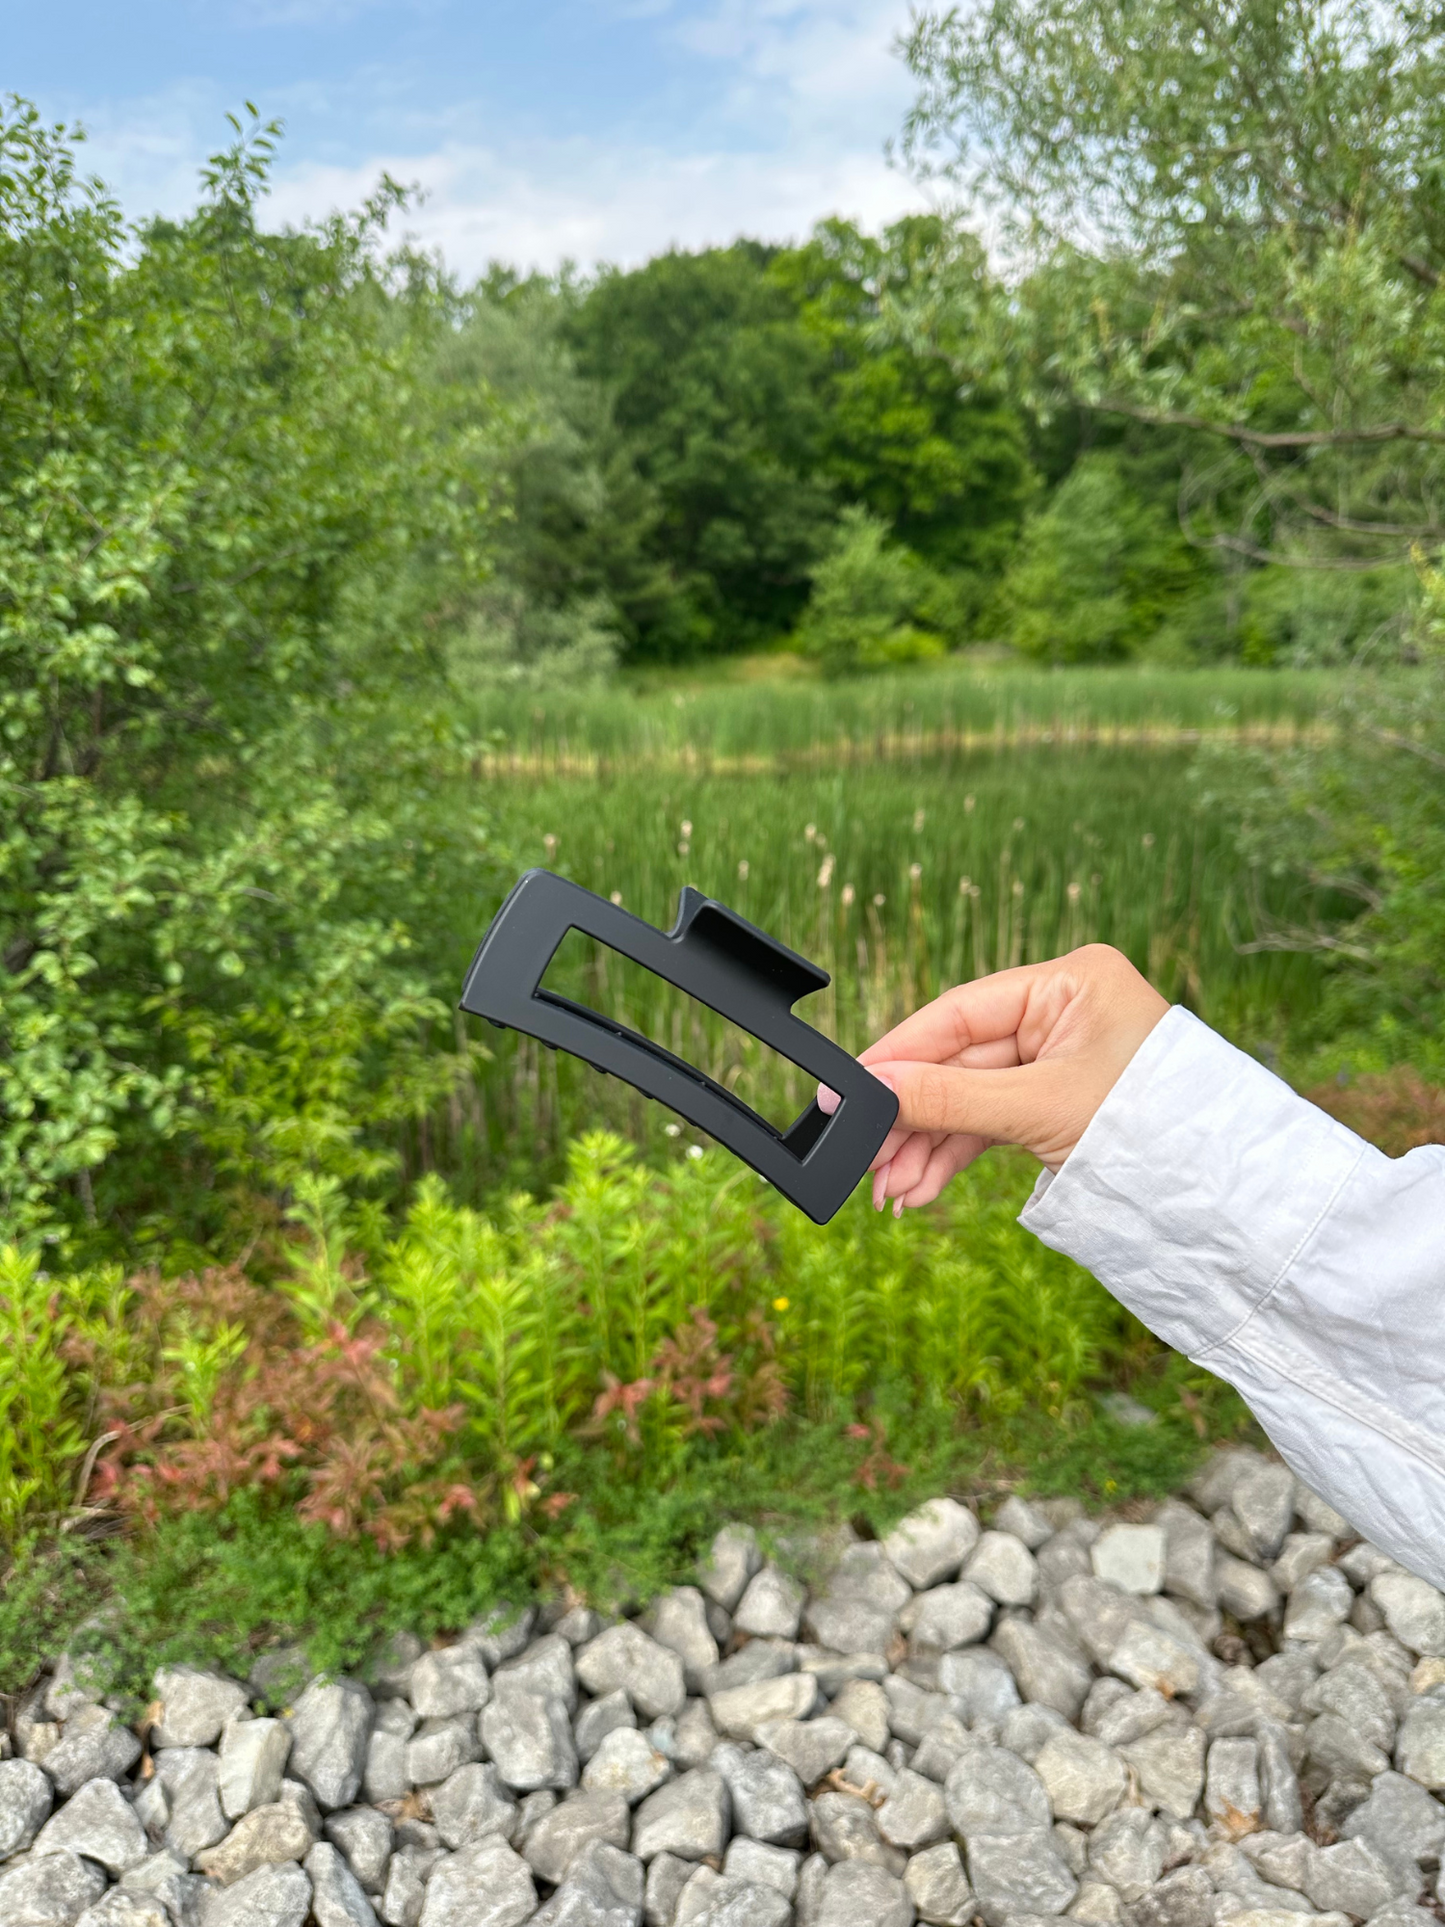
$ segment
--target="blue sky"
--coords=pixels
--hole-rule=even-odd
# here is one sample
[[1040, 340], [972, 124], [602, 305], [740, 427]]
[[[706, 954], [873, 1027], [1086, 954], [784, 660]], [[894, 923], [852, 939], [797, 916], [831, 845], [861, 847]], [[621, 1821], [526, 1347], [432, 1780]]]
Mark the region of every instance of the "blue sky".
[[225, 139], [224, 113], [247, 100], [287, 123], [273, 203], [276, 219], [298, 220], [357, 202], [384, 168], [427, 192], [408, 228], [464, 275], [497, 258], [546, 268], [562, 260], [635, 262], [666, 246], [725, 242], [741, 232], [786, 239], [834, 210], [876, 224], [925, 201], [924, 192], [884, 162], [884, 141], [897, 131], [911, 91], [891, 44], [909, 16], [904, 0], [129, 0], [1, 0], [0, 88], [32, 97], [49, 116], [81, 119], [89, 131], [88, 164], [116, 187], [128, 212], [179, 211], [193, 198], [196, 163]]

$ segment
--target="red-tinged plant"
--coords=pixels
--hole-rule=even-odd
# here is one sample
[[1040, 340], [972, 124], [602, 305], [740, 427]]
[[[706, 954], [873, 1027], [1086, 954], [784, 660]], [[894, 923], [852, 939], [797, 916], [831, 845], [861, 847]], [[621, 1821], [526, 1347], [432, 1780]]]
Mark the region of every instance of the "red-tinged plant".
[[887, 1447], [886, 1426], [880, 1419], [867, 1423], [852, 1423], [845, 1427], [845, 1435], [851, 1439], [868, 1443], [869, 1449], [854, 1474], [854, 1482], [869, 1491], [875, 1491], [883, 1484], [894, 1490], [910, 1475], [910, 1468], [892, 1458]]
[[232, 1268], [181, 1281], [137, 1280], [132, 1302], [138, 1331], [147, 1341], [154, 1368], [150, 1381], [101, 1392], [99, 1417], [107, 1442], [97, 1457], [90, 1484], [90, 1501], [150, 1522], [180, 1510], [217, 1510], [244, 1487], [259, 1486], [341, 1537], [366, 1532], [386, 1549], [423, 1539], [462, 1514], [480, 1523], [487, 1515], [493, 1493], [458, 1461], [453, 1439], [463, 1420], [462, 1407], [403, 1409], [381, 1327], [333, 1319], [308, 1340], [286, 1300]]

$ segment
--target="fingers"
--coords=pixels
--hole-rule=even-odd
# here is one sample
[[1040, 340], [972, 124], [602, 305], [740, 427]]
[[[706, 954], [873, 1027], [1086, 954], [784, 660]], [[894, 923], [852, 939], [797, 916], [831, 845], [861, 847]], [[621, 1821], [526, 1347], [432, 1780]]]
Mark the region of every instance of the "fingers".
[[[1016, 1037], [1030, 998], [1057, 969], [1054, 964], [1038, 964], [1004, 971], [947, 991], [870, 1045], [858, 1060], [870, 1068], [898, 1060], [939, 1063], [957, 1059], [961, 1053], [983, 1046], [1004, 1047], [1003, 1064], [1020, 1061], [1016, 1054], [1010, 1059], [1006, 1053], [1011, 1042], [1016, 1053]], [[997, 1058], [987, 1067], [1002, 1068]]]
[[895, 1212], [901, 1213], [901, 1208], [917, 1208], [934, 1201], [952, 1178], [969, 1165], [988, 1147], [988, 1141], [978, 1136], [950, 1136], [932, 1149], [921, 1177], [908, 1191], [895, 1199]]
[[975, 1136], [997, 1142], [1021, 1143], [1035, 1148], [1052, 1137], [1061, 1107], [1066, 1108], [1069, 1067], [1052, 1059], [1011, 1069], [972, 1070], [937, 1064], [889, 1062], [881, 1067], [899, 1098], [898, 1128], [941, 1136]]

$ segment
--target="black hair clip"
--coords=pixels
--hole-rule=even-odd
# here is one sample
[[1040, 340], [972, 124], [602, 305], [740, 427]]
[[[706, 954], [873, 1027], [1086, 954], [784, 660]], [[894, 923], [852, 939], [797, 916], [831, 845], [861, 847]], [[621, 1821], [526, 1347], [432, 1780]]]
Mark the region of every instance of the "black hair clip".
[[[665, 933], [580, 886], [539, 868], [524, 873], [495, 916], [469, 967], [460, 1008], [565, 1050], [656, 1098], [728, 1147], [819, 1224], [826, 1223], [854, 1190], [896, 1119], [897, 1098], [845, 1051], [791, 1014], [797, 999], [829, 984], [829, 974], [691, 886], [683, 889], [675, 927]], [[842, 1100], [830, 1116], [814, 1100], [786, 1131], [778, 1131], [719, 1083], [645, 1037], [585, 1006], [541, 988], [541, 981], [561, 941], [571, 928], [596, 939], [709, 1006], [815, 1077]]]

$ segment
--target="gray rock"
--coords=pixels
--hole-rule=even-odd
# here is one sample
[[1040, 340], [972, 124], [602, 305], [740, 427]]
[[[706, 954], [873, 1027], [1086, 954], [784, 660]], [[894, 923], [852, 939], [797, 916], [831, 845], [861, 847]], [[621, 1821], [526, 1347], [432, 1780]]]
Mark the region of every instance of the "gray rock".
[[1354, 1595], [1348, 1580], [1337, 1568], [1325, 1566], [1309, 1573], [1298, 1582], [1285, 1608], [1284, 1633], [1286, 1638], [1307, 1641], [1320, 1641], [1347, 1618], [1354, 1604]]
[[[1077, 1719], [1093, 1679], [1087, 1666], [1060, 1642], [1023, 1620], [1003, 1620], [993, 1635], [992, 1645], [1008, 1665], [1025, 1699], [1051, 1705], [1071, 1721]], [[946, 1679], [943, 1670], [946, 1660], [940, 1666], [940, 1680]]]
[[653, 1858], [646, 1871], [643, 1917], [648, 1927], [673, 1927], [680, 1895], [696, 1870], [695, 1864], [663, 1851]]
[[763, 1562], [752, 1527], [730, 1525], [722, 1528], [714, 1538], [708, 1559], [700, 1569], [699, 1584], [705, 1595], [730, 1613], [735, 1609], [749, 1582]]
[[890, 1731], [888, 1698], [880, 1684], [867, 1680], [856, 1680], [848, 1683], [833, 1701], [831, 1715], [851, 1727], [861, 1743], [880, 1753], [888, 1740]]
[[1329, 1564], [1333, 1551], [1333, 1540], [1328, 1534], [1313, 1532], [1287, 1534], [1278, 1556], [1269, 1567], [1270, 1576], [1283, 1593], [1289, 1594], [1311, 1573]]
[[1217, 1604], [1244, 1624], [1267, 1616], [1277, 1609], [1279, 1602], [1278, 1591], [1267, 1573], [1239, 1558], [1220, 1556], [1216, 1560]]
[[156, 1896], [131, 1892], [118, 1887], [111, 1889], [78, 1917], [74, 1927], [172, 1927], [172, 1916], [164, 1902]]
[[427, 1649], [416, 1633], [398, 1631], [384, 1637], [374, 1652], [367, 1669], [366, 1679], [375, 1699], [404, 1697], [408, 1690], [411, 1668]]
[[1167, 1875], [1133, 1906], [1132, 1915], [1136, 1927], [1212, 1927], [1213, 1890], [1208, 1876], [1201, 1867], [1187, 1866]]
[[1396, 1764], [1401, 1772], [1430, 1790], [1445, 1790], [1445, 1702], [1425, 1700], [1410, 1710], [1401, 1723], [1396, 1750]]
[[1369, 1582], [1369, 1596], [1382, 1612], [1390, 1632], [1408, 1649], [1421, 1657], [1445, 1656], [1445, 1596], [1423, 1579], [1403, 1572], [1383, 1572]]
[[302, 1927], [311, 1906], [311, 1883], [302, 1868], [294, 1862], [260, 1867], [230, 1888], [209, 1890], [203, 1897], [200, 1912], [200, 1927]]
[[[424, 1720], [404, 1746], [404, 1775], [411, 1786], [428, 1786], [441, 1782], [463, 1765], [477, 1760], [479, 1753], [476, 1723], [472, 1717], [460, 1716]], [[527, 1699], [539, 1708], [545, 1704], [525, 1688], [518, 1688], [509, 1697], [509, 1705]], [[562, 1717], [567, 1717], [563, 1706]]]
[[1288, 1738], [1282, 1725], [1272, 1721], [1260, 1720], [1255, 1728], [1264, 1826], [1274, 1831], [1287, 1834], [1296, 1832], [1303, 1826], [1303, 1807], [1299, 1782], [1292, 1760]]
[[1182, 1821], [1190, 1818], [1202, 1792], [1205, 1775], [1206, 1736], [1198, 1727], [1167, 1727], [1119, 1748], [1121, 1755], [1137, 1776], [1144, 1798], [1172, 1818]]
[[324, 1812], [352, 1805], [361, 1786], [374, 1705], [367, 1689], [353, 1680], [313, 1681], [298, 1699], [289, 1721], [293, 1741], [287, 1771], [309, 1788]]
[[331, 1843], [321, 1841], [312, 1846], [303, 1865], [312, 1885], [311, 1908], [316, 1927], [376, 1927], [377, 1917], [370, 1901], [343, 1857]]
[[169, 1816], [164, 1829], [164, 1845], [188, 1861], [224, 1838], [229, 1828], [217, 1795], [218, 1758], [206, 1749], [170, 1749], [155, 1757], [155, 1775], [169, 1801]]
[[950, 1840], [925, 1849], [910, 1858], [904, 1874], [904, 1887], [920, 1921], [939, 1927], [964, 1927], [972, 1918], [975, 1904], [957, 1845]]
[[705, 1700], [689, 1700], [674, 1724], [672, 1760], [677, 1769], [687, 1770], [706, 1763], [719, 1737]]
[[820, 1913], [824, 1886], [830, 1865], [820, 1853], [815, 1852], [805, 1858], [800, 1868], [797, 1892], [795, 1898], [795, 1919], [798, 1927], [815, 1927]]
[[1132, 1625], [1144, 1616], [1139, 1598], [1127, 1595], [1111, 1584], [1090, 1576], [1068, 1578], [1059, 1589], [1059, 1601], [1069, 1625], [1068, 1639], [1099, 1666], [1107, 1667], [1113, 1653]]
[[[386, 1815], [369, 1806], [358, 1806], [329, 1815], [324, 1824], [325, 1837], [340, 1851], [363, 1890], [370, 1895], [378, 1895], [384, 1890], [386, 1871], [393, 1845], [393, 1828]], [[436, 1799], [433, 1795], [434, 1819]]]
[[877, 1866], [851, 1859], [831, 1866], [824, 1877], [815, 1921], [817, 1927], [880, 1927], [913, 1927], [915, 1908], [901, 1880]]
[[1364, 1740], [1383, 1750], [1392, 1749], [1396, 1736], [1396, 1722], [1390, 1699], [1376, 1675], [1364, 1664], [1348, 1659], [1336, 1665], [1307, 1688], [1300, 1698], [1299, 1710], [1304, 1713], [1337, 1715]]
[[914, 1771], [941, 1784], [945, 1782], [949, 1773], [959, 1757], [974, 1743], [974, 1736], [955, 1715], [947, 1714], [931, 1724], [914, 1752], [911, 1764]]
[[140, 1756], [141, 1744], [137, 1736], [102, 1705], [81, 1705], [66, 1722], [58, 1738], [43, 1753], [43, 1767], [58, 1792], [67, 1798], [83, 1785], [99, 1777], [119, 1781]]
[[1008, 1665], [992, 1651], [961, 1651], [944, 1655], [939, 1666], [939, 1686], [956, 1704], [960, 1717], [970, 1725], [1003, 1719], [1011, 1708], [1021, 1703], [1018, 1687]]
[[798, 1672], [798, 1648], [793, 1641], [754, 1638], [709, 1671], [702, 1688], [706, 1696]]
[[453, 1850], [479, 1843], [487, 1837], [510, 1838], [518, 1820], [518, 1806], [503, 1783], [495, 1763], [464, 1763], [439, 1784], [432, 1786], [430, 1799], [433, 1823], [446, 1847]]
[[813, 1843], [830, 1864], [844, 1860], [865, 1861], [900, 1878], [906, 1864], [906, 1854], [885, 1841], [880, 1834], [874, 1809], [862, 1798], [836, 1791], [827, 1791], [818, 1795], [811, 1803], [810, 1818]]
[[831, 1715], [811, 1720], [788, 1720], [773, 1722], [757, 1730], [758, 1743], [791, 1767], [805, 1787], [811, 1787], [842, 1762], [855, 1739], [854, 1729], [845, 1721]]
[[[363, 1791], [368, 1802], [373, 1804], [404, 1798], [411, 1786], [406, 1767], [406, 1748], [409, 1740], [398, 1733], [378, 1729], [371, 1734], [368, 1741], [363, 1777]], [[384, 1702], [389, 1706], [398, 1702]]]
[[1113, 1887], [1090, 1876], [1086, 1870], [1085, 1876], [1080, 1879], [1079, 1891], [1069, 1909], [1069, 1918], [1086, 1923], [1090, 1927], [1124, 1927], [1124, 1908], [1118, 1891]]
[[443, 1857], [440, 1849], [403, 1845], [394, 1852], [388, 1866], [386, 1885], [378, 1912], [388, 1927], [418, 1927], [424, 1902], [426, 1881], [434, 1865]]
[[514, 1791], [527, 1792], [541, 1788], [565, 1789], [577, 1784], [578, 1762], [566, 1707], [560, 1700], [542, 1699], [522, 1687], [513, 1686], [500, 1674], [494, 1682], [493, 1698], [480, 1715], [481, 1737], [504, 1782]]
[[519, 1612], [509, 1605], [503, 1604], [496, 1607], [466, 1630], [459, 1644], [475, 1647], [489, 1671], [493, 1672], [502, 1664], [520, 1655], [529, 1644], [536, 1621], [536, 1608], [529, 1607]]
[[1178, 1502], [1171, 1502], [1160, 1508], [1155, 1520], [1165, 1534], [1164, 1588], [1169, 1594], [1185, 1599], [1203, 1608], [1213, 1608], [1216, 1599], [1215, 1542], [1207, 1521], [1191, 1508]]
[[888, 1707], [889, 1726], [892, 1736], [910, 1746], [916, 1746], [930, 1726], [939, 1719], [953, 1712], [947, 1696], [920, 1688], [902, 1674], [892, 1674], [883, 1683], [883, 1691]]
[[682, 1660], [676, 1652], [658, 1643], [633, 1624], [627, 1623], [607, 1629], [577, 1654], [576, 1673], [591, 1694], [598, 1696], [624, 1689], [641, 1716], [648, 1719], [679, 1713], [686, 1699], [686, 1687]]
[[595, 1840], [625, 1851], [631, 1837], [631, 1815], [627, 1799], [619, 1793], [608, 1791], [583, 1791], [570, 1794], [529, 1830], [521, 1844], [522, 1855], [537, 1876], [555, 1885], [565, 1879], [580, 1851]]
[[1309, 1727], [1306, 1740], [1307, 1756], [1312, 1765], [1330, 1779], [1352, 1778], [1366, 1782], [1389, 1767], [1389, 1754], [1361, 1732], [1349, 1721], [1333, 1714], [1326, 1714], [1314, 1720]]
[[978, 1834], [967, 1840], [967, 1866], [980, 1914], [989, 1927], [1000, 1927], [1020, 1914], [1053, 1916], [1062, 1913], [1078, 1892], [1078, 1883], [1060, 1856], [1050, 1832], [1031, 1831], [1013, 1834]]
[[763, 1567], [748, 1583], [734, 1611], [733, 1622], [736, 1631], [752, 1637], [796, 1639], [806, 1595], [804, 1589], [790, 1577], [770, 1564]]
[[928, 1502], [901, 1520], [882, 1542], [884, 1555], [910, 1586], [921, 1592], [955, 1576], [979, 1542], [980, 1528], [972, 1513], [952, 1499], [940, 1498]]
[[781, 1719], [804, 1719], [810, 1716], [817, 1703], [819, 1691], [816, 1678], [809, 1674], [793, 1673], [709, 1694], [708, 1709], [718, 1732], [731, 1739], [752, 1740], [763, 1726]]
[[1074, 1731], [1056, 1710], [1048, 1706], [1030, 1703], [1013, 1709], [1000, 1724], [997, 1742], [1032, 1765], [1049, 1741], [1059, 1732], [1070, 1733]]
[[811, 1600], [805, 1610], [804, 1623], [811, 1636], [824, 1647], [842, 1653], [885, 1652], [892, 1637], [897, 1617], [912, 1598], [912, 1589], [888, 1561], [878, 1542], [864, 1542], [847, 1547], [830, 1577], [826, 1590]]
[[1355, 1837], [1320, 1850], [1311, 1857], [1303, 1888], [1308, 1898], [1321, 1912], [1340, 1911], [1365, 1919], [1394, 1898], [1399, 1889], [1387, 1863], [1367, 1841]]
[[727, 1787], [719, 1771], [704, 1767], [684, 1773], [649, 1796], [637, 1810], [633, 1823], [632, 1852], [645, 1863], [663, 1852], [694, 1862], [723, 1852], [730, 1830], [731, 1807]]
[[784, 1927], [793, 1913], [787, 1901], [772, 1888], [720, 1875], [708, 1866], [695, 1868], [678, 1901], [676, 1916], [678, 1927], [751, 1927], [756, 1920], [758, 1927]]
[[148, 1856], [149, 1847], [142, 1824], [114, 1781], [99, 1778], [82, 1786], [41, 1828], [33, 1846], [36, 1856], [62, 1852], [80, 1854], [104, 1867], [116, 1878]]
[[730, 1795], [733, 1827], [738, 1832], [765, 1844], [783, 1847], [799, 1847], [808, 1837], [808, 1809], [801, 1780], [789, 1765], [769, 1752], [749, 1750], [724, 1742], [713, 1753], [711, 1766], [721, 1774]]
[[1261, 1820], [1262, 1797], [1258, 1769], [1258, 1750], [1255, 1740], [1244, 1738], [1216, 1739], [1209, 1748], [1205, 1788], [1205, 1809], [1208, 1816], [1232, 1838], [1238, 1838], [1257, 1829]]
[[247, 1688], [226, 1676], [184, 1666], [174, 1666], [157, 1670], [154, 1682], [155, 1695], [161, 1706], [160, 1715], [150, 1731], [152, 1749], [211, 1746], [218, 1740], [226, 1724], [247, 1706]]
[[551, 1629], [563, 1637], [575, 1648], [589, 1643], [602, 1629], [603, 1622], [598, 1614], [590, 1608], [577, 1604], [564, 1612]]
[[282, 1720], [270, 1718], [232, 1719], [223, 1730], [220, 1747], [217, 1791], [223, 1813], [234, 1821], [255, 1808], [276, 1801], [292, 1744], [291, 1732]]
[[1116, 1753], [1099, 1740], [1067, 1728], [1051, 1736], [1034, 1759], [1034, 1768], [1049, 1794], [1055, 1818], [1094, 1827], [1120, 1804], [1128, 1784], [1127, 1768]]
[[917, 1596], [905, 1616], [905, 1629], [909, 1634], [911, 1648], [916, 1652], [944, 1652], [975, 1643], [986, 1636], [993, 1619], [993, 1604], [983, 1592], [968, 1580], [936, 1587]]
[[40, 1768], [28, 1760], [0, 1760], [0, 1861], [29, 1848], [50, 1813], [53, 1798], [50, 1780]]
[[107, 1882], [100, 1868], [67, 1851], [37, 1857], [31, 1857], [9, 1871], [0, 1872], [0, 1919], [9, 1927], [71, 1927], [81, 1914], [101, 1897]]
[[497, 1669], [496, 1679], [500, 1684], [529, 1691], [539, 1698], [554, 1698], [562, 1701], [570, 1715], [576, 1711], [578, 1696], [573, 1650], [567, 1640], [555, 1633], [534, 1639], [524, 1652]]
[[624, 1728], [636, 1728], [637, 1720], [631, 1701], [620, 1688], [588, 1703], [580, 1709], [574, 1722], [574, 1741], [579, 1760], [585, 1763], [590, 1760], [609, 1733]]
[[1125, 1594], [1142, 1596], [1159, 1592], [1164, 1582], [1166, 1555], [1166, 1532], [1161, 1525], [1129, 1524], [1119, 1523], [1107, 1527], [1095, 1541], [1090, 1551], [1093, 1572], [1099, 1580], [1113, 1585]]
[[640, 1927], [644, 1894], [644, 1869], [633, 1856], [605, 1842], [596, 1841], [579, 1851], [566, 1879], [546, 1905], [533, 1918], [534, 1927]]
[[198, 1869], [225, 1886], [233, 1885], [261, 1865], [303, 1860], [311, 1849], [314, 1837], [300, 1808], [285, 1800], [254, 1810], [240, 1820], [223, 1841], [196, 1856]]
[[1202, 1673], [1197, 1653], [1158, 1626], [1144, 1620], [1135, 1620], [1130, 1624], [1110, 1656], [1108, 1663], [1114, 1673], [1136, 1688], [1150, 1688], [1167, 1698], [1189, 1695], [1199, 1689]]
[[722, 1870], [725, 1877], [772, 1888], [790, 1902], [796, 1893], [802, 1854], [794, 1850], [767, 1845], [743, 1836], [735, 1836], [728, 1846]]
[[892, 1790], [877, 1814], [877, 1825], [881, 1837], [890, 1844], [912, 1854], [946, 1839], [949, 1832], [949, 1816], [943, 1791], [937, 1783], [912, 1770], [905, 1769], [899, 1772]]
[[1262, 1559], [1271, 1560], [1276, 1557], [1294, 1516], [1296, 1481], [1288, 1467], [1272, 1462], [1265, 1462], [1246, 1471], [1233, 1485], [1229, 1502], [1236, 1517], [1245, 1528], [1256, 1554]]
[[1347, 1520], [1328, 1502], [1297, 1479], [1295, 1491], [1295, 1508], [1297, 1516], [1309, 1531], [1327, 1535], [1336, 1540], [1353, 1537], [1353, 1531]]
[[582, 1772], [582, 1786], [590, 1791], [604, 1791], [622, 1795], [630, 1805], [640, 1801], [672, 1776], [672, 1763], [655, 1748], [647, 1734], [620, 1726], [606, 1735]]
[[518, 1927], [535, 1913], [537, 1906], [536, 1890], [525, 1862], [502, 1842], [487, 1840], [439, 1859], [428, 1876], [419, 1927]]
[[706, 1670], [717, 1664], [719, 1657], [718, 1643], [708, 1625], [707, 1604], [701, 1592], [694, 1586], [676, 1587], [658, 1600], [650, 1617], [650, 1634], [659, 1644], [677, 1653], [682, 1660], [686, 1684], [689, 1692], [700, 1692]]
[[956, 1762], [945, 1784], [946, 1808], [955, 1831], [967, 1842], [975, 1835], [1021, 1835], [1032, 1831], [1045, 1832], [1054, 1819], [1047, 1789], [1036, 1771], [1012, 1753], [988, 1744], [976, 1744]]
[[1138, 1901], [1160, 1879], [1167, 1853], [1166, 1829], [1144, 1808], [1128, 1807], [1110, 1814], [1094, 1831], [1088, 1846], [1088, 1868], [1130, 1902]]
[[1374, 1780], [1369, 1797], [1348, 1816], [1341, 1831], [1346, 1838], [1364, 1838], [1392, 1867], [1406, 1861], [1432, 1867], [1445, 1847], [1445, 1808], [1413, 1780], [1387, 1770]]
[[1007, 1532], [990, 1531], [983, 1533], [963, 1569], [963, 1576], [1001, 1606], [1029, 1606], [1035, 1601], [1038, 1589], [1038, 1568], [1033, 1555], [1022, 1542]]
[[491, 1695], [491, 1683], [481, 1654], [474, 1646], [459, 1645], [422, 1654], [414, 1663], [408, 1677], [408, 1698], [419, 1719], [445, 1718], [477, 1712], [488, 1703]]
[[1150, 1686], [1131, 1690], [1124, 1681], [1112, 1677], [1097, 1681], [1091, 1690], [1082, 1712], [1080, 1724], [1084, 1732], [1112, 1747], [1119, 1747], [1171, 1723], [1177, 1723], [1180, 1717], [1178, 1706]]
[[1019, 1539], [1031, 1550], [1035, 1550], [1053, 1535], [1056, 1529], [1047, 1516], [1034, 1505], [1016, 1494], [1011, 1494], [999, 1507], [994, 1518], [995, 1527]]
[[850, 1749], [841, 1771], [840, 1781], [856, 1794], [860, 1794], [875, 1806], [888, 1797], [896, 1786], [898, 1771], [887, 1758], [859, 1744]]

